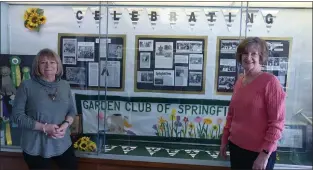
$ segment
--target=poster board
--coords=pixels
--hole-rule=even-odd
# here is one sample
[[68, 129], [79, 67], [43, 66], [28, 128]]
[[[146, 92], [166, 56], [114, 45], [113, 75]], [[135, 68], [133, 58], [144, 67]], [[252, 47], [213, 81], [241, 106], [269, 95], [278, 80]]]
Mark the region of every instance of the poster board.
[[206, 50], [208, 37], [204, 36], [177, 36], [155, 35], [136, 35], [135, 54], [135, 67], [134, 73], [135, 77], [134, 82], [135, 92], [149, 92], [174, 93], [203, 94], [205, 93], [205, 80], [207, 52]]
[[59, 33], [58, 38], [58, 52], [61, 58], [64, 70], [64, 74], [63, 78], [68, 81], [72, 88], [92, 90], [103, 90], [107, 89], [109, 91], [124, 91], [125, 77], [126, 45], [126, 35], [101, 35], [99, 40], [99, 34], [75, 34]]
[[[240, 65], [235, 58], [236, 51], [240, 41], [238, 37], [217, 37], [216, 62], [215, 88], [216, 94], [225, 95], [231, 95], [233, 91], [233, 87], [236, 81], [239, 74], [243, 73], [243, 69]], [[286, 91], [287, 85], [288, 70], [288, 66], [292, 41], [292, 39], [290, 38], [270, 37], [260, 37], [266, 41], [269, 48], [269, 57], [267, 63], [263, 66], [262, 70], [273, 74], [277, 77], [281, 84], [284, 90]]]

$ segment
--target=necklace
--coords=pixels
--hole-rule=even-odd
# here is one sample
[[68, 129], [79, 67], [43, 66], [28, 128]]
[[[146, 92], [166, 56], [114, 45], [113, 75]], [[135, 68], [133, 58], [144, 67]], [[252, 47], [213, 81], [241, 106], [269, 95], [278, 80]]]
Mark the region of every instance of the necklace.
[[50, 93], [47, 89], [44, 90], [48, 93], [48, 97], [53, 101], [55, 100], [57, 96], [57, 91], [58, 93], [57, 89], [58, 88], [56, 88], [54, 93]]
[[244, 75], [242, 83], [244, 85], [246, 85], [253, 81], [255, 79], [261, 74], [262, 74], [262, 70], [261, 72], [259, 72], [251, 78], [249, 79], [247, 79], [246, 75]]

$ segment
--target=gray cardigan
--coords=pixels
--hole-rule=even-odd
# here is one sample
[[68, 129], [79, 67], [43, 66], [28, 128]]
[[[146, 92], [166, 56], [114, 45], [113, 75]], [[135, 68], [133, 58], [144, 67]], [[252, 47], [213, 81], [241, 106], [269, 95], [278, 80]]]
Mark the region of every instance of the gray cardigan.
[[[32, 79], [23, 81], [17, 91], [14, 101], [12, 110], [11, 121], [17, 124], [22, 129], [21, 146], [24, 152], [30, 155], [37, 156], [41, 156], [45, 158], [49, 158], [54, 156], [58, 156], [64, 153], [71, 145], [70, 131], [68, 127], [64, 138], [54, 139], [47, 136], [41, 131], [34, 130], [36, 121], [43, 123], [54, 124], [60, 125], [64, 121], [66, 116], [70, 116], [74, 117], [76, 114], [76, 110], [74, 106], [73, 100], [69, 84], [65, 80], [58, 79], [54, 82], [48, 82], [34, 76]], [[56, 88], [58, 92], [55, 101], [51, 100], [48, 94], [53, 93]]]

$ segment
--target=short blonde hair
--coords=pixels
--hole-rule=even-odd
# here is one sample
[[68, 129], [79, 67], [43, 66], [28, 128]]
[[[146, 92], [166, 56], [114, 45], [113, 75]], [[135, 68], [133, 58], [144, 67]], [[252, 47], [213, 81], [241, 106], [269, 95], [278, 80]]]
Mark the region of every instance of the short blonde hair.
[[54, 52], [53, 50], [46, 48], [41, 50], [40, 50], [36, 56], [35, 57], [32, 64], [32, 75], [35, 76], [41, 76], [40, 70], [39, 67], [39, 63], [41, 58], [43, 57], [47, 57], [56, 61], [57, 65], [57, 71], [56, 76], [59, 77], [63, 76], [63, 66], [59, 55]]
[[236, 57], [237, 62], [241, 63], [242, 61], [242, 54], [246, 53], [249, 47], [253, 45], [257, 45], [259, 49], [260, 63], [262, 65], [266, 64], [267, 60], [268, 60], [269, 52], [268, 47], [266, 41], [258, 37], [249, 37], [245, 39], [241, 41], [241, 42], [237, 48]]

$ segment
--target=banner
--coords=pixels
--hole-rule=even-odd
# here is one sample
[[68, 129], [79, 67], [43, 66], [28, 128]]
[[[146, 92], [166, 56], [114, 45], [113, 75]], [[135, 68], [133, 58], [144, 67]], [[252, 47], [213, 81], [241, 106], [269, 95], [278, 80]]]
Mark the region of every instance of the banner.
[[118, 28], [117, 27], [120, 22], [121, 16], [122, 18], [123, 10], [120, 8], [109, 8], [109, 13], [112, 19], [114, 26], [114, 28]]
[[102, 8], [100, 12], [100, 8], [98, 7], [89, 7], [92, 13], [93, 18], [95, 21], [95, 25], [96, 23], [97, 28], [99, 28], [100, 21], [102, 18], [104, 13], [105, 15], [106, 13], [106, 8]]
[[142, 8], [127, 8], [130, 19], [134, 29], [135, 29], [138, 24], [139, 21], [141, 17], [143, 10]]
[[274, 18], [276, 21], [276, 18], [278, 14], [279, 10], [261, 10], [261, 13], [265, 23], [266, 23], [267, 32], [270, 32], [270, 30], [274, 22]]
[[[180, 22], [185, 23], [186, 20], [192, 31], [195, 29], [195, 24], [200, 22], [201, 23], [205, 22], [201, 16], [203, 12], [208, 24], [211, 31], [214, 25], [220, 20], [217, 15], [221, 10], [221, 14], [223, 14], [222, 20], [225, 20], [228, 30], [230, 31], [235, 20], [238, 15], [240, 15], [239, 9], [211, 8], [163, 8], [159, 7], [151, 8], [138, 8], [134, 7], [130, 8], [112, 8], [108, 8], [110, 17], [112, 20], [115, 29], [120, 22], [122, 18], [125, 19], [125, 22], [131, 22], [134, 29], [136, 28], [139, 23], [145, 21], [142, 17], [147, 16], [153, 30], [155, 29], [157, 23], [168, 24], [174, 29], [179, 29], [174, 27]], [[259, 11], [261, 11], [264, 21], [268, 30], [271, 28], [274, 21], [272, 19], [276, 17], [279, 10], [269, 10], [249, 9], [247, 14], [245, 8], [242, 12], [243, 25], [245, 22], [250, 29], [255, 21]], [[91, 13], [96, 25], [99, 26], [99, 22], [106, 12], [104, 11], [107, 9], [100, 10], [99, 7], [86, 7], [80, 6], [82, 7], [72, 7], [76, 19], [79, 26], [80, 27], [82, 23], [86, 13], [86, 11], [90, 8]], [[123, 15], [124, 11], [126, 13]]]
[[80, 27], [82, 23], [86, 13], [88, 9], [88, 7], [72, 7], [72, 8], [74, 12], [75, 17], [79, 27]]
[[[193, 99], [154, 98], [150, 97], [128, 97], [96, 95], [89, 95], [75, 94], [76, 105], [78, 113], [82, 113], [82, 128], [84, 134], [103, 132], [110, 134], [126, 135], [151, 137], [155, 136], [171, 138], [180, 138], [217, 140], [221, 139], [224, 125], [225, 126], [228, 109], [229, 101], [217, 100]], [[306, 149], [302, 141], [306, 139], [306, 125], [293, 125], [285, 124], [285, 129], [283, 132], [282, 137], [278, 142], [278, 146], [282, 148], [289, 148]], [[123, 148], [125, 153], [134, 148]], [[150, 152], [154, 152], [154, 148], [150, 148]], [[173, 150], [172, 154], [177, 154]], [[195, 154], [190, 152], [189, 154]], [[99, 121], [99, 130], [98, 128]]]
[[[143, 136], [181, 137], [184, 138], [218, 139], [220, 139], [224, 125], [225, 125], [228, 108], [228, 101], [211, 100], [181, 99], [151, 98], [123, 97], [111, 96], [107, 96], [107, 101], [95, 98], [93, 99], [87, 99], [91, 96], [85, 96], [86, 99], [78, 100], [75, 102], [80, 105], [83, 121], [83, 133], [95, 133], [104, 131], [108, 134], [119, 134]], [[98, 120], [99, 122], [99, 131], [98, 128]]]
[[204, 9], [204, 11], [206, 18], [207, 19], [210, 30], [212, 30], [217, 20], [217, 15], [219, 11], [219, 10], [214, 8], [210, 9], [209, 8], [207, 9], [208, 8]]
[[146, 8], [146, 9], [149, 19], [152, 29], [154, 30], [157, 24], [158, 20], [159, 16], [160, 18], [159, 12], [160, 14], [159, 10], [160, 12], [159, 8]]
[[188, 22], [192, 31], [193, 31], [194, 28], [197, 21], [198, 16], [199, 17], [201, 9], [193, 8], [186, 8], [185, 11], [187, 19]]
[[255, 17], [256, 18], [259, 11], [258, 9], [250, 9], [246, 10], [244, 10], [243, 9], [242, 16], [243, 23], [247, 23], [247, 28], [250, 30], [252, 26], [255, 21]]
[[181, 11], [182, 13], [182, 9], [173, 8], [169, 8], [167, 9], [167, 13], [168, 19], [165, 21], [169, 22], [169, 26], [170, 25], [173, 30], [178, 21], [178, 16], [179, 18]]
[[239, 9], [223, 9], [222, 12], [224, 16], [225, 21], [228, 29], [228, 31], [230, 31], [232, 27], [232, 24], [237, 16], [237, 15], [239, 11]]

